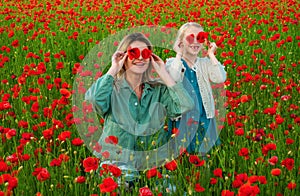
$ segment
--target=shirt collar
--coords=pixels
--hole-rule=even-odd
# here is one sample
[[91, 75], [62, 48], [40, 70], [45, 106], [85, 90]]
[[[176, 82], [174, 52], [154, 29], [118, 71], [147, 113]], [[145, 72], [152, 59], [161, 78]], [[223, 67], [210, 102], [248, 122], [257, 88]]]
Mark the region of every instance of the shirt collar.
[[182, 60], [185, 68], [189, 70], [197, 71], [197, 66], [199, 62], [199, 58], [197, 58], [195, 63], [194, 64], [192, 68], [190, 68], [185, 60], [183, 58]]
[[[129, 84], [128, 83], [126, 79], [124, 77], [120, 83], [120, 88], [123, 89], [130, 89], [131, 91], [133, 90]], [[142, 84], [144, 84], [144, 90], [145, 92], [154, 88], [148, 83], [146, 82]]]

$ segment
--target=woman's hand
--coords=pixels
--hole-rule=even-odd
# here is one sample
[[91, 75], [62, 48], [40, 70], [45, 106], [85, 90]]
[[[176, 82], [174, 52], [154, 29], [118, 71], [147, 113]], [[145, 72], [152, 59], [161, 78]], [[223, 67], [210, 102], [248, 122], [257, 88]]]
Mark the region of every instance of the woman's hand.
[[112, 59], [112, 65], [108, 71], [107, 73], [113, 76], [115, 76], [122, 68], [127, 57], [128, 57], [127, 53], [125, 53], [121, 51], [117, 51], [113, 54]]
[[168, 72], [166, 68], [165, 64], [161, 58], [153, 53], [150, 60], [151, 60], [152, 65], [155, 70], [158, 74], [162, 81], [168, 86], [172, 86], [176, 84], [176, 83], [172, 78]]
[[156, 72], [159, 74], [165, 71], [166, 71], [166, 69], [165, 64], [161, 58], [153, 53], [152, 52], [152, 56], [150, 58], [152, 65]]

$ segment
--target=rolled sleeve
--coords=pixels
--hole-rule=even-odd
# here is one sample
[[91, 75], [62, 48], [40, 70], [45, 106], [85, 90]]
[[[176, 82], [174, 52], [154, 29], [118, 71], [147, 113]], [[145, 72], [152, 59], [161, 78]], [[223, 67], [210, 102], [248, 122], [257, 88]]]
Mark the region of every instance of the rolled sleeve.
[[225, 82], [226, 78], [226, 72], [223, 65], [219, 62], [216, 64], [211, 64], [211, 63], [207, 66], [209, 77], [210, 80], [215, 83], [220, 83]]
[[178, 82], [182, 81], [184, 74], [185, 69], [183, 64], [182, 61], [176, 58], [170, 58], [166, 60], [166, 68], [169, 73], [173, 79], [174, 81]]

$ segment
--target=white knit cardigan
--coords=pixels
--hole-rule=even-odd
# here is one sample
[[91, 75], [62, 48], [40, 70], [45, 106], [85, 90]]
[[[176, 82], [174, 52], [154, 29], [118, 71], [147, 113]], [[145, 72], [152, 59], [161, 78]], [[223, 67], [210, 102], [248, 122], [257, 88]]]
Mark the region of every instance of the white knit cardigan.
[[[196, 73], [197, 80], [203, 103], [204, 108], [207, 116], [207, 118], [213, 118], [215, 115], [215, 107], [211, 84], [210, 82], [217, 83], [221, 83], [225, 82], [226, 78], [226, 72], [223, 65], [219, 62], [218, 64], [212, 64], [211, 60], [207, 57], [203, 58], [198, 57], [195, 63], [192, 68]], [[182, 61], [176, 58], [170, 58], [166, 60], [166, 67], [168, 71], [172, 77], [176, 82], [183, 80], [184, 74], [186, 69], [183, 64]]]

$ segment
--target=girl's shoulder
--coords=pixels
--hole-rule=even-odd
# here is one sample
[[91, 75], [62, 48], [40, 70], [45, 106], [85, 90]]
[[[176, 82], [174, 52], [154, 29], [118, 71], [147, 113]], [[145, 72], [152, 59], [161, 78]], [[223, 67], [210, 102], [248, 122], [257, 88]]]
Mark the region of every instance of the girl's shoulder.
[[205, 62], [209, 62], [211, 60], [209, 58], [205, 56], [206, 57], [197, 57], [197, 61], [205, 63]]
[[166, 58], [166, 59], [165, 63], [166, 61], [166, 66], [167, 66], [173, 63], [176, 58], [174, 57], [173, 57]]

